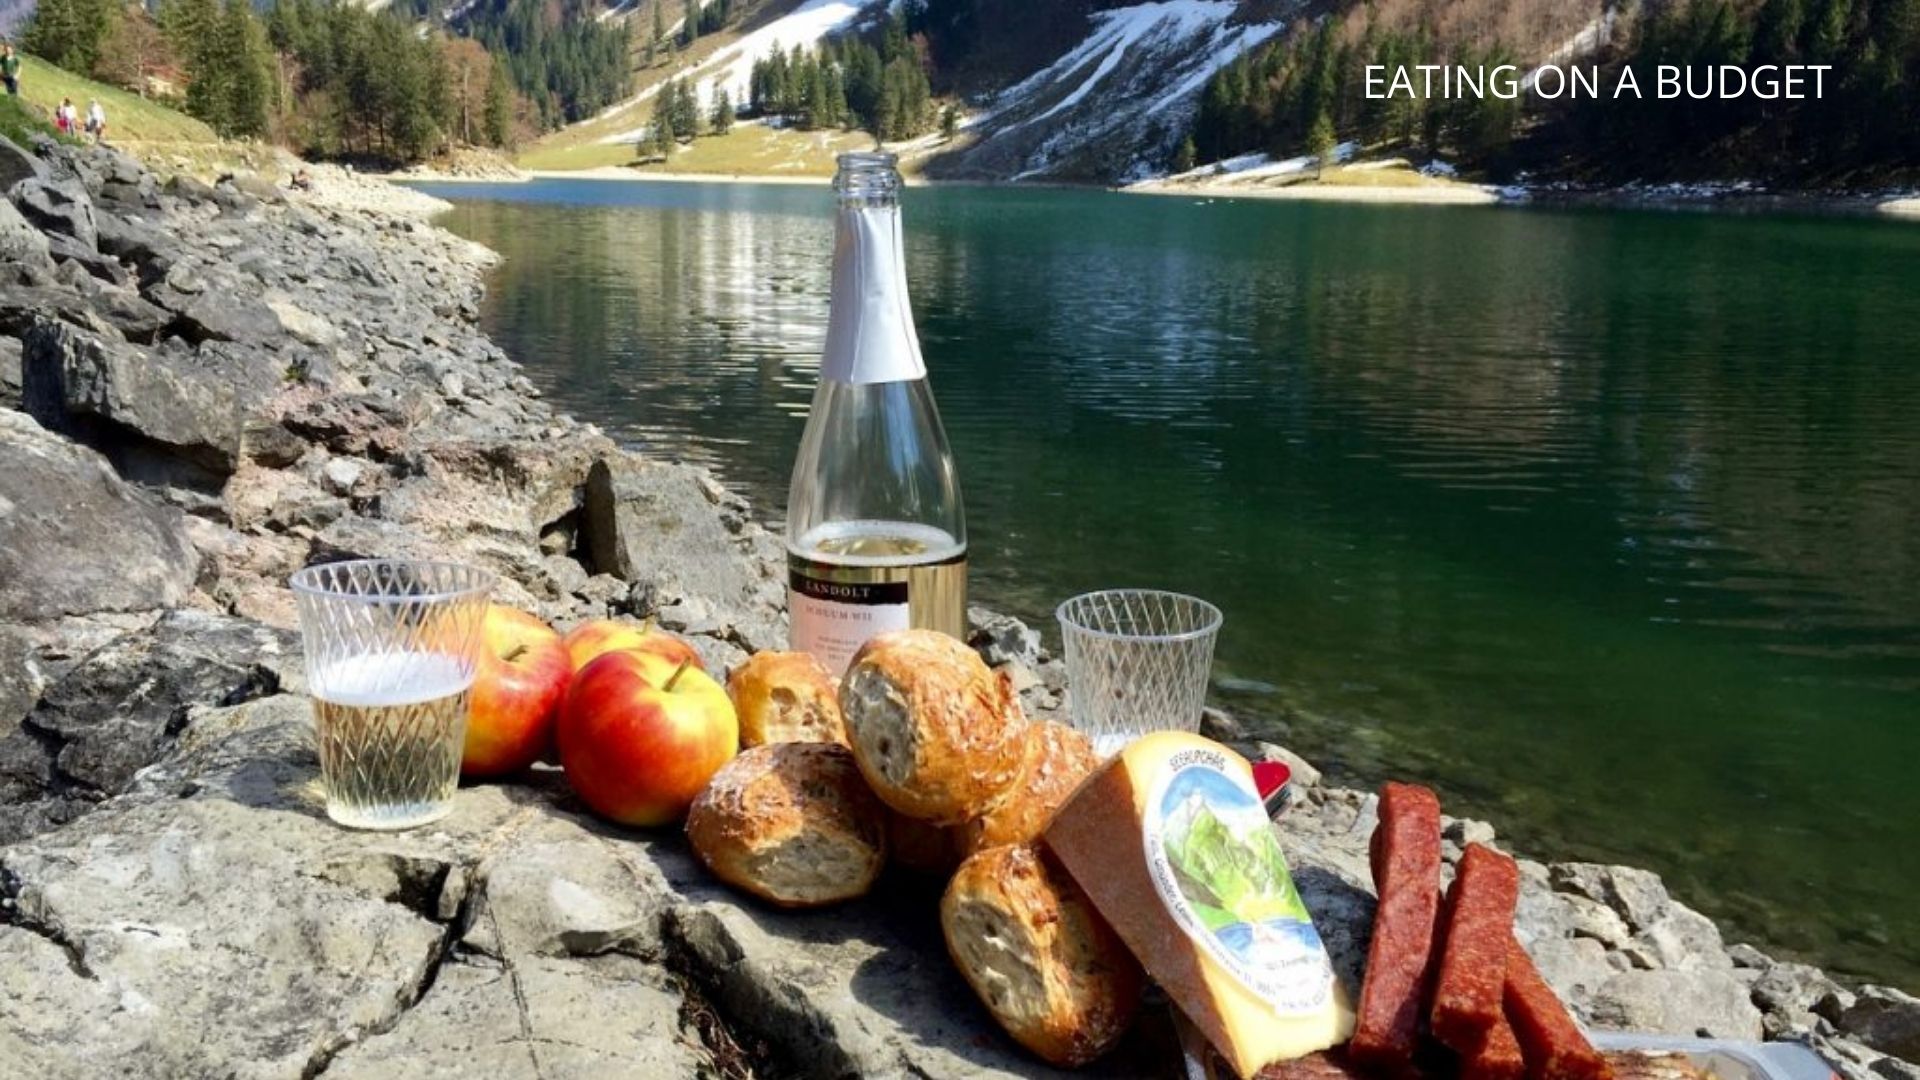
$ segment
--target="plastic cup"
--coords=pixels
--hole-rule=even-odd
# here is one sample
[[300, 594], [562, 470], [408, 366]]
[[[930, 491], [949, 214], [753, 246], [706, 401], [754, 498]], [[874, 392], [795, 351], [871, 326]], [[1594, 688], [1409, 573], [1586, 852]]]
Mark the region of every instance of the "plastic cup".
[[1213, 649], [1224, 616], [1216, 606], [1194, 597], [1159, 590], [1117, 589], [1082, 594], [1062, 603], [1056, 611], [1064, 639], [1072, 726], [1088, 735], [1102, 756], [1111, 755], [1139, 736], [1158, 730], [1198, 731], [1210, 677]]

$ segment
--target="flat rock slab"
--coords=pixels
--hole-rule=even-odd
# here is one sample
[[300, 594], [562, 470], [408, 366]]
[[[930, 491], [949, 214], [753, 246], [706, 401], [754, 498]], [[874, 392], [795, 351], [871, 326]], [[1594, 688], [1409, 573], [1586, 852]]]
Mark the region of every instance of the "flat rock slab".
[[[1051, 1076], [998, 1032], [950, 965], [939, 941], [933, 888], [903, 877], [863, 902], [809, 914], [765, 909], [723, 890], [698, 866], [678, 834], [612, 831], [580, 813], [553, 772], [534, 775], [528, 784], [464, 787], [450, 818], [404, 834], [352, 833], [325, 820], [305, 698], [282, 694], [235, 707], [197, 710], [168, 757], [138, 775], [130, 791], [69, 826], [0, 851], [0, 1061], [46, 1078], [116, 1075], [138, 1061], [137, 1075], [306, 1076], [692, 1076], [726, 1058], [768, 1076]], [[1163, 1022], [1149, 1022], [1101, 1075], [1164, 1076], [1172, 1061]]]

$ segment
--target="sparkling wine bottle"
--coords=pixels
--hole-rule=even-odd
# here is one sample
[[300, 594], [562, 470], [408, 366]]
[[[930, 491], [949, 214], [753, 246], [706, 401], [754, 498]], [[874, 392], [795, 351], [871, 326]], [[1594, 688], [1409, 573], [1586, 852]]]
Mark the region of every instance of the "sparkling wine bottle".
[[792, 475], [787, 508], [791, 648], [812, 653], [837, 676], [866, 639], [885, 631], [917, 626], [965, 636], [967, 535], [955, 467], [929, 386], [908, 299], [899, 204], [900, 177], [891, 153], [842, 154], [835, 183], [838, 205], [829, 328], [820, 376]]

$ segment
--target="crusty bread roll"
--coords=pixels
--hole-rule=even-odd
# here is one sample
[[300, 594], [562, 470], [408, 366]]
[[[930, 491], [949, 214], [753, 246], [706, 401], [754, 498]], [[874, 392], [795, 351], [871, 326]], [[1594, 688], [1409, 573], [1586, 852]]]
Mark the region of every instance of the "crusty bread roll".
[[730, 673], [726, 684], [740, 723], [741, 746], [750, 747], [779, 742], [847, 742], [834, 680], [818, 660], [809, 653], [764, 651], [754, 655]]
[[1028, 842], [1038, 837], [1054, 812], [1101, 761], [1087, 735], [1050, 720], [1030, 724], [1025, 766], [1005, 798], [982, 814], [957, 827], [961, 855], [970, 855], [990, 847]]
[[941, 922], [951, 958], [999, 1024], [1023, 1046], [1052, 1064], [1076, 1068], [1102, 1055], [1124, 1035], [1139, 1005], [1144, 976], [1131, 954], [1067, 873], [1052, 864], [1035, 845], [991, 847], [968, 858], [956, 872], [941, 901]]
[[866, 785], [847, 748], [836, 743], [774, 743], [747, 750], [719, 770], [689, 810], [687, 832], [695, 852], [718, 878], [779, 906], [815, 907], [864, 895], [879, 874], [885, 861], [885, 810]]
[[887, 808], [888, 853], [891, 864], [928, 877], [947, 878], [957, 868], [963, 857], [960, 827], [937, 825], [904, 815]]
[[937, 824], [956, 824], [991, 807], [1008, 792], [1022, 765], [1027, 725], [1009, 680], [992, 672], [973, 650], [953, 637], [931, 630], [904, 630], [872, 637], [855, 655], [841, 684], [840, 703], [854, 757], [875, 793], [898, 812]]

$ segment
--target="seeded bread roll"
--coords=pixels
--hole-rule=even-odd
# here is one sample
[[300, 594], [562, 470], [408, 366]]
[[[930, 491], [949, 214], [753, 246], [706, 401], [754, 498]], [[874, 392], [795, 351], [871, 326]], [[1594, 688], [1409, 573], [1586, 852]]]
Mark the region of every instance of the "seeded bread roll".
[[1144, 975], [1130, 953], [1071, 878], [1031, 844], [993, 847], [969, 857], [959, 868], [941, 900], [941, 922], [951, 958], [998, 1023], [1020, 1044], [1055, 1066], [1076, 1067], [1100, 1057], [1124, 1035], [1139, 1005]]
[[815, 907], [864, 895], [881, 871], [885, 857], [885, 809], [871, 793], [847, 749], [839, 744], [794, 742], [750, 748], [721, 768], [690, 809], [686, 828], [694, 851], [719, 879], [782, 907]]
[[1055, 811], [1085, 778], [1093, 773], [1101, 761], [1087, 735], [1053, 721], [1040, 721], [1029, 725], [1027, 762], [1007, 796], [991, 809], [959, 826], [959, 847], [964, 856], [996, 846], [1029, 842], [1038, 837]]
[[741, 743], [744, 748], [779, 742], [831, 742], [845, 744], [847, 740], [833, 678], [811, 653], [762, 651], [749, 658], [729, 674], [727, 688], [740, 722]]
[[854, 757], [877, 796], [900, 813], [936, 824], [957, 824], [994, 806], [1010, 789], [1022, 766], [1027, 726], [1008, 678], [996, 676], [968, 646], [952, 637], [930, 630], [907, 630], [878, 635], [857, 651], [841, 684], [840, 703]]

